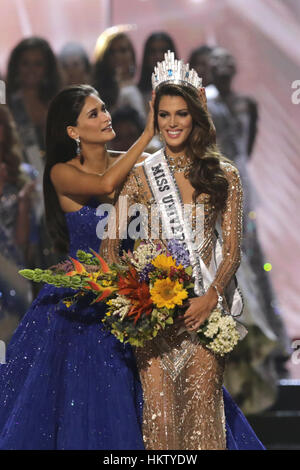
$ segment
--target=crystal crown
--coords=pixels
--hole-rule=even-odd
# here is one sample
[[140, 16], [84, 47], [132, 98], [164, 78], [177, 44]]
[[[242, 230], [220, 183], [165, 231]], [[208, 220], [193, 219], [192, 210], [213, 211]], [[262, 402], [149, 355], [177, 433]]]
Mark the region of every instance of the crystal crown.
[[158, 62], [152, 74], [152, 85], [153, 91], [162, 84], [171, 83], [175, 84], [191, 86], [198, 89], [202, 86], [202, 78], [200, 78], [195, 70], [189, 68], [189, 63], [184, 64], [182, 60], [176, 60], [174, 52], [169, 51], [165, 55], [165, 60], [161, 62]]

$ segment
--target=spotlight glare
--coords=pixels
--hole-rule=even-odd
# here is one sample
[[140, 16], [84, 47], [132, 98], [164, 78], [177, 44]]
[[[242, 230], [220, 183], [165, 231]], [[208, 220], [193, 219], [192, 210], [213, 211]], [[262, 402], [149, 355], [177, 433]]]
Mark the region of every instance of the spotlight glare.
[[265, 263], [264, 266], [264, 270], [267, 271], [267, 272], [272, 270], [272, 266], [271, 263]]

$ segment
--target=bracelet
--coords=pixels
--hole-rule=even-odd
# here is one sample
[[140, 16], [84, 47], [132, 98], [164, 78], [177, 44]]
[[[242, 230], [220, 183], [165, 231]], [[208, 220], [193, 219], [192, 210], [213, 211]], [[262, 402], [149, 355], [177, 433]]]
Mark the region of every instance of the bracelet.
[[218, 299], [218, 303], [222, 303], [223, 301], [223, 296], [221, 296], [216, 285], [212, 285], [213, 289], [214, 287], [217, 293]]

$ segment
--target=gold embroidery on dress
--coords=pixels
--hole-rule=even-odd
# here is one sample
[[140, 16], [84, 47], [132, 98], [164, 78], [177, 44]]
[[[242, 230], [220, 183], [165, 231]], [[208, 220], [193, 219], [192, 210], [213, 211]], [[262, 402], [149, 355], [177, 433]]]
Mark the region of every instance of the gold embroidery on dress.
[[[136, 348], [135, 353], [144, 394], [143, 429], [145, 448], [149, 450], [175, 450], [226, 449], [225, 419], [222, 387], [225, 361], [201, 345], [193, 342], [189, 333], [178, 334], [178, 327], [175, 323], [142, 348]], [[242, 189], [238, 170], [231, 164], [222, 162], [221, 166], [229, 183], [229, 192], [226, 205], [221, 215], [223, 244], [222, 251], [222, 261], [217, 270], [214, 282], [220, 289], [224, 289], [238, 268], [240, 261], [240, 250], [242, 227]], [[198, 244], [199, 253], [208, 267], [213, 259], [216, 238], [214, 233], [217, 217], [216, 209], [210, 204], [208, 195], [200, 194], [197, 203], [204, 205], [204, 240]], [[153, 198], [141, 166], [132, 170], [120, 194], [128, 197], [128, 205], [138, 202], [146, 204], [149, 210]], [[110, 262], [120, 262], [121, 233], [116, 240], [108, 239], [103, 240], [101, 246], [101, 255]], [[186, 198], [191, 192], [191, 186], [182, 173], [176, 177], [179, 190]], [[115, 207], [118, 213], [118, 202]], [[193, 227], [195, 222], [194, 212]]]
[[186, 332], [177, 336], [178, 328], [170, 327], [167, 333], [163, 332], [152, 341], [152, 348], [154, 353], [161, 358], [161, 362], [164, 369], [166, 371], [174, 382], [193, 354], [194, 354], [197, 347], [197, 343], [191, 341], [190, 335]]

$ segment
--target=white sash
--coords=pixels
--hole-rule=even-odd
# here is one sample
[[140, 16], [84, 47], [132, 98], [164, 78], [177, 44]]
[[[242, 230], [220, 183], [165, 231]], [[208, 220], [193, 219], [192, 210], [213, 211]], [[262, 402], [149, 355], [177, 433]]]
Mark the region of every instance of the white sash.
[[[144, 160], [143, 166], [146, 177], [154, 198], [159, 207], [164, 229], [166, 230], [166, 238], [171, 239], [177, 238], [189, 252], [190, 260], [193, 269], [194, 285], [195, 283], [194, 291], [197, 296], [203, 295], [212, 283], [216, 272], [222, 260], [222, 238], [216, 229], [217, 237], [215, 244], [215, 256], [212, 257], [212, 261], [209, 269], [199, 255], [199, 247], [195, 246], [191, 229], [185, 222], [180, 195], [175, 179], [172, 174], [162, 148], [151, 156]], [[243, 303], [241, 295], [237, 287], [236, 279], [233, 279], [226, 289], [226, 298], [228, 302], [231, 315], [236, 316], [240, 315], [242, 311]]]

